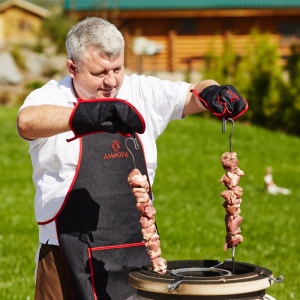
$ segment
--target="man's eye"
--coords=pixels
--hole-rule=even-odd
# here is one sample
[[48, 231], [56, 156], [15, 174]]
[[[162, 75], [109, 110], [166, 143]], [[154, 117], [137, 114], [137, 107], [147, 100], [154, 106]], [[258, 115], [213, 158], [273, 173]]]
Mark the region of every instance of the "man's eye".
[[107, 74], [104, 72], [100, 72], [102, 73], [90, 73], [95, 77], [101, 78], [105, 76]]

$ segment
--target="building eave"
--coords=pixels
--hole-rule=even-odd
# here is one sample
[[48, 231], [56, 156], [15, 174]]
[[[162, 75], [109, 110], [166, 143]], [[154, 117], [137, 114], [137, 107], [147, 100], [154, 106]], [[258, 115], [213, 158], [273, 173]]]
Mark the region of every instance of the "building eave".
[[39, 16], [43, 18], [45, 18], [49, 17], [50, 13], [48, 10], [38, 6], [32, 3], [22, 0], [9, 0], [2, 3], [0, 3], [0, 13], [10, 8], [15, 6], [23, 9], [29, 12]]
[[[99, 13], [104, 12], [108, 14], [112, 14], [116, 17], [123, 19], [129, 18], [136, 19], [141, 19], [145, 18], [149, 19], [156, 18], [207, 18], [229, 17], [231, 18], [240, 17], [259, 17], [294, 16], [299, 16], [300, 12], [300, 8], [295, 9], [291, 8], [283, 9], [273, 9], [268, 8], [264, 9], [212, 9], [190, 10], [168, 10], [167, 16], [165, 11], [161, 10], [138, 10], [98, 10]], [[81, 11], [75, 10], [69, 10], [64, 12], [68, 14], [73, 14], [94, 15], [98, 12], [94, 10], [85, 10]]]

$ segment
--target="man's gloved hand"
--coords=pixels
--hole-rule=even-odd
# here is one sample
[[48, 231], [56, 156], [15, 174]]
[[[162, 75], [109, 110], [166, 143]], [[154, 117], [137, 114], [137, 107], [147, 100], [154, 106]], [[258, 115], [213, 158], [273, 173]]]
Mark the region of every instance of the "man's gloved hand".
[[210, 111], [214, 115], [222, 119], [223, 117], [228, 118], [235, 119], [239, 117], [244, 113], [245, 113], [248, 108], [248, 103], [239, 93], [233, 86], [229, 85], [222, 85], [220, 86], [216, 85], [212, 85], [203, 89], [201, 93], [199, 93], [195, 90], [191, 90], [200, 101], [206, 109]]
[[98, 132], [119, 133], [123, 135], [130, 135], [134, 132], [141, 133], [145, 132], [145, 122], [142, 116], [134, 106], [124, 100], [113, 98], [109, 98], [105, 99], [97, 99], [87, 100], [79, 99], [71, 114], [69, 122], [71, 130], [75, 133], [75, 138], [85, 135]]

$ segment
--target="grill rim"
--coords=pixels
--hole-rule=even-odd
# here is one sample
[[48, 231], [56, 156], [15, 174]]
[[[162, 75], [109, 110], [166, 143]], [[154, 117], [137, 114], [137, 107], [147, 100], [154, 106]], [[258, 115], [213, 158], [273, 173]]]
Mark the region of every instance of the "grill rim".
[[[248, 273], [228, 276], [198, 278], [193, 280], [184, 278], [181, 283], [175, 291], [169, 292], [167, 286], [177, 281], [179, 277], [174, 275], [168, 276], [162, 275], [157, 273], [153, 276], [155, 272], [149, 270], [150, 266], [141, 268], [140, 270], [136, 270], [129, 273], [129, 281], [132, 286], [138, 290], [166, 295], [170, 294], [174, 295], [217, 296], [240, 295], [251, 293], [264, 293], [264, 290], [272, 285], [269, 279], [272, 275], [271, 270], [249, 263], [235, 261], [235, 267], [236, 270], [248, 268], [252, 271]], [[181, 266], [186, 263], [189, 265], [195, 263], [202, 264], [200, 260], [188, 261], [171, 261], [167, 262], [168, 267], [177, 264]], [[214, 260], [206, 260], [202, 260], [206, 265], [212, 262], [219, 262]], [[231, 262], [224, 261], [225, 266], [229, 266]]]

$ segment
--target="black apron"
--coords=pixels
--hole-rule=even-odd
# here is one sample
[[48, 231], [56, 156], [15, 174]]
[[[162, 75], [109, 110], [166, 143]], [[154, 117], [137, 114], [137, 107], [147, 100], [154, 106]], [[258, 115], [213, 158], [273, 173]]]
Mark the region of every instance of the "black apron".
[[127, 179], [130, 172], [136, 167], [144, 174], [148, 175], [142, 146], [137, 137], [129, 138], [118, 134], [99, 133], [86, 136], [81, 138], [81, 151], [75, 177], [56, 221], [59, 244], [66, 267], [69, 274], [72, 293], [74, 299], [83, 300], [88, 299], [111, 300], [123, 300], [136, 293], [136, 290], [131, 287], [128, 282], [128, 268], [147, 265], [151, 263], [144, 244], [139, 221], [140, 213], [136, 207], [136, 201]]

